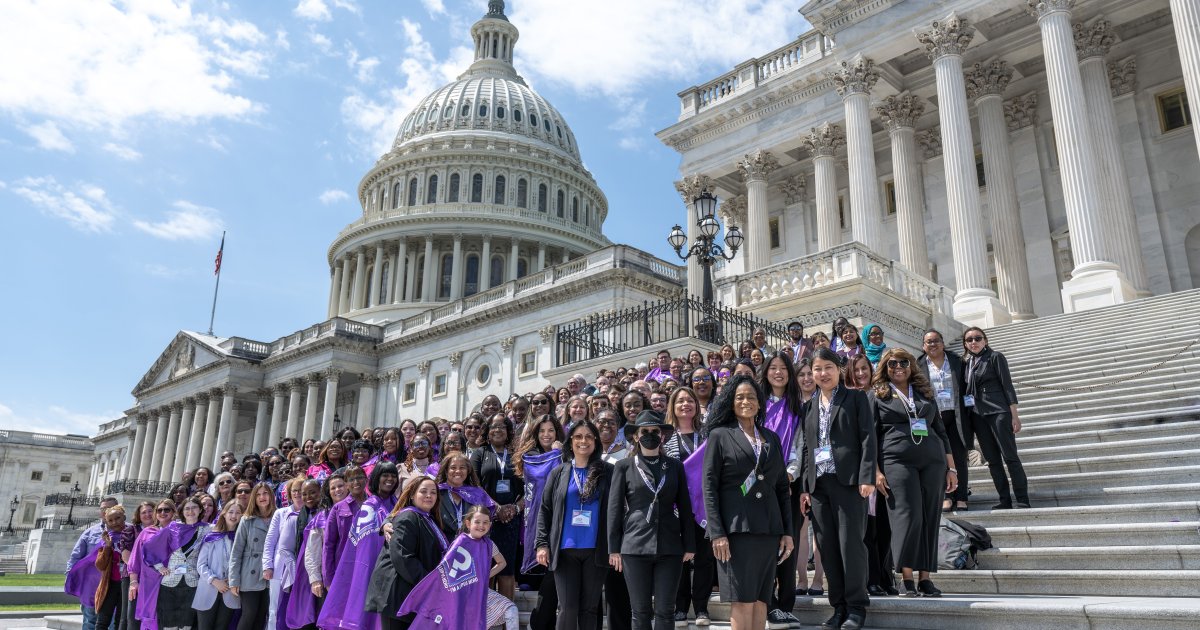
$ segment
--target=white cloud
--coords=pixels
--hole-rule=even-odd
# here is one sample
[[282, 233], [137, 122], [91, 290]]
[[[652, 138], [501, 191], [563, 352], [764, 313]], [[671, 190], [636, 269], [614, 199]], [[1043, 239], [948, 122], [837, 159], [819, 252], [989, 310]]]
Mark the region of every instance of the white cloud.
[[144, 271], [149, 275], [164, 279], [173, 279], [181, 274], [182, 270], [173, 268], [168, 266], [156, 263], [148, 263], [144, 265]]
[[41, 149], [74, 153], [75, 149], [71, 141], [67, 138], [53, 121], [46, 121], [40, 124], [24, 127], [22, 130], [33, 138]]
[[124, 415], [118, 412], [100, 413], [75, 412], [57, 405], [51, 405], [43, 411], [30, 415], [15, 412], [12, 408], [0, 403], [0, 428], [15, 430], [54, 434], [74, 434], [91, 436], [97, 432], [99, 425], [116, 419]]
[[252, 23], [194, 11], [186, 0], [147, 2], [129, 0], [123, 2], [9, 0], [0, 4], [0, 58], [11, 61], [0, 65], [0, 110], [42, 117], [64, 124], [92, 128], [119, 128], [138, 118], [191, 122], [215, 118], [244, 118], [262, 110], [260, 105], [235, 92], [238, 77], [264, 77], [270, 57], [270, 40]]
[[316, 21], [328, 21], [332, 19], [331, 13], [327, 5], [321, 0], [300, 0], [299, 4], [293, 9], [293, 13], [298, 17], [309, 20]]
[[325, 205], [331, 205], [349, 199], [349, 194], [342, 190], [336, 189], [327, 189], [319, 195], [318, 200]]
[[420, 0], [428, 12], [432, 15], [442, 15], [447, 14], [443, 0]]
[[311, 32], [309, 36], [310, 41], [320, 49], [323, 53], [328, 54], [332, 47], [332, 42], [328, 37], [316, 32]]
[[366, 83], [372, 81], [375, 69], [380, 65], [380, 58], [374, 57], [360, 58], [358, 51], [353, 45], [347, 42], [346, 45], [346, 59], [348, 67], [355, 72], [356, 78], [360, 83]]
[[134, 161], [138, 160], [142, 157], [141, 153], [131, 147], [110, 142], [103, 145], [104, 150], [125, 161]]
[[164, 220], [157, 222], [150, 222], [139, 220], [133, 221], [134, 227], [150, 235], [169, 241], [188, 240], [201, 240], [214, 238], [223, 229], [219, 215], [215, 209], [205, 207], [181, 200], [173, 203], [174, 210], [168, 211]]
[[60, 184], [51, 176], [32, 178], [24, 178], [13, 183], [11, 191], [27, 200], [44, 214], [64, 220], [73, 228], [80, 231], [98, 233], [111, 231], [117, 215], [114, 206], [109, 200], [104, 190], [91, 184], [81, 183], [70, 189]]

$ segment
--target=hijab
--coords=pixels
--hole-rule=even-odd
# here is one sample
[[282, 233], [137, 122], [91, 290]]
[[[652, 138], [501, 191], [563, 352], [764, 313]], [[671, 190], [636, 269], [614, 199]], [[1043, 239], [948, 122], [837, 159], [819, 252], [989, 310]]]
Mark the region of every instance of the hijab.
[[864, 327], [860, 333], [860, 338], [861, 344], [869, 361], [874, 365], [878, 363], [882, 355], [887, 348], [886, 343], [876, 345], [869, 342], [869, 337], [870, 333], [873, 328], [880, 328], [877, 323], [869, 323]]

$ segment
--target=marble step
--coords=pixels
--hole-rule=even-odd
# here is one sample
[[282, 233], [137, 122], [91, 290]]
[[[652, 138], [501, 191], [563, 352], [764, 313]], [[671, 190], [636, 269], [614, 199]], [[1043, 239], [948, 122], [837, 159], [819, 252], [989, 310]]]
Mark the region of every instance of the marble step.
[[1077, 400], [1065, 400], [1061, 402], [1042, 402], [1021, 410], [1022, 420], [1067, 420], [1084, 419], [1106, 413], [1142, 413], [1200, 409], [1200, 381], [1192, 380], [1187, 383], [1174, 384], [1169, 387], [1144, 391], [1124, 392], [1108, 396], [1098, 396]]
[[1118, 570], [1114, 567], [1102, 570], [1031, 569], [1027, 570], [989, 570], [985, 569], [953, 571], [947, 570], [937, 572], [933, 582], [946, 593], [1035, 594], [1046, 595], [1103, 595], [1200, 598], [1200, 570]]
[[958, 517], [987, 528], [1046, 525], [1094, 525], [1098, 524], [1183, 522], [1200, 520], [1200, 501], [1186, 501], [1132, 504], [1096, 505], [1001, 510], [972, 511]]
[[1025, 437], [1060, 434], [1069, 434], [1089, 430], [1107, 430], [1194, 420], [1200, 420], [1200, 404], [1193, 409], [1183, 408], [1164, 410], [1138, 411], [1115, 413], [1098, 413], [1082, 418], [1065, 419], [1057, 417], [1049, 417], [1037, 419], [1026, 418], [1027, 414], [1022, 412], [1022, 432], [1017, 436], [1019, 440]]
[[1017, 442], [1022, 453], [1031, 448], [1049, 448], [1061, 446], [1073, 446], [1089, 444], [1098, 444], [1126, 440], [1147, 439], [1180, 435], [1200, 435], [1200, 420], [1187, 419], [1180, 415], [1176, 421], [1150, 422], [1133, 426], [1123, 426], [1116, 428], [1067, 431], [1060, 433], [1035, 433], [1031, 435], [1029, 425], [1023, 426], [1022, 432], [1017, 435]]
[[1131, 544], [1152, 545], [1200, 545], [1200, 520], [1173, 522], [1102, 524], [1076, 524], [1070, 525], [987, 527], [995, 547], [1015, 547], [1118, 546]]
[[[1200, 495], [1200, 482], [1138, 486], [1094, 487], [1063, 489], [1047, 488], [1031, 489], [1030, 494], [1031, 504], [1034, 508], [1075, 506], [1170, 502], [1191, 500]], [[972, 509], [987, 509], [998, 502], [998, 495], [993, 488], [981, 488], [974, 485], [968, 504]], [[962, 514], [969, 516], [969, 511]]]
[[[1200, 466], [1153, 467], [1137, 470], [1110, 471], [1028, 476], [1030, 491], [1050, 488], [1058, 490], [1098, 487], [1114, 487], [1156, 485], [1175, 483], [1194, 483], [1200, 476]], [[969, 479], [969, 487], [972, 491], [994, 489], [991, 479], [984, 468], [979, 474], [972, 467]]]
[[994, 570], [1035, 570], [1050, 567], [1065, 570], [1106, 570], [1115, 571], [1138, 570], [1200, 570], [1200, 545], [1142, 545], [1132, 546], [1000, 547], [978, 552], [977, 557], [980, 568]]
[[[1200, 288], [1145, 298], [1124, 304], [1074, 313], [1063, 313], [1045, 316], [1032, 320], [1004, 325], [988, 331], [989, 337], [1016, 339], [1030, 337], [1054, 330], [1081, 330], [1081, 326], [1091, 327], [1115, 321], [1125, 322], [1125, 331], [1141, 333], [1148, 329], [1142, 326], [1144, 320], [1164, 321], [1176, 325], [1185, 320], [1174, 318], [1159, 320], [1163, 315], [1172, 315], [1180, 310], [1200, 304]], [[1135, 329], [1131, 323], [1136, 323]]]
[[[1149, 468], [1167, 469], [1171, 467], [1200, 465], [1200, 449], [1185, 449], [1181, 450], [1164, 450], [1156, 452], [1069, 458], [1041, 461], [1022, 461], [1027, 476], [1054, 475], [1076, 473], [1103, 472], [1109, 473], [1130, 470], [1141, 470]], [[970, 469], [970, 476], [980, 475], [987, 476], [987, 466], [975, 466]]]
[[1098, 351], [1089, 345], [1049, 353], [1032, 349], [1006, 349], [1000, 346], [992, 346], [1009, 360], [1011, 376], [1023, 378], [1050, 381], [1071, 378], [1099, 378], [1104, 381], [1137, 374], [1150, 367], [1166, 361], [1162, 369], [1180, 369], [1179, 359], [1195, 355], [1200, 344], [1193, 343], [1200, 335], [1200, 326], [1155, 340], [1155, 344], [1145, 344], [1129, 347], [1117, 347]]
[[[1080, 408], [1086, 403], [1097, 399], [1106, 400], [1121, 396], [1130, 397], [1147, 394], [1169, 396], [1191, 391], [1200, 373], [1197, 363], [1197, 357], [1185, 357], [1190, 367], [1164, 372], [1157, 371], [1117, 384], [1111, 384], [1113, 379], [1068, 379], [1057, 382], [1046, 382], [1036, 379], [1022, 380], [1014, 376], [1014, 381], [1022, 406], [1031, 409], [1053, 404], [1062, 405], [1072, 404]], [[1041, 390], [1025, 385], [1028, 384], [1061, 389]], [[1077, 389], [1090, 387], [1096, 389]]]
[[1065, 456], [1074, 456], [1078, 458], [1156, 453], [1164, 451], [1191, 450], [1200, 449], [1200, 433], [1167, 432], [1169, 434], [1156, 437], [1108, 441], [1088, 444], [1076, 444], [1056, 446], [1035, 446], [1020, 442], [1018, 447], [1022, 462], [1028, 463], [1060, 460]]

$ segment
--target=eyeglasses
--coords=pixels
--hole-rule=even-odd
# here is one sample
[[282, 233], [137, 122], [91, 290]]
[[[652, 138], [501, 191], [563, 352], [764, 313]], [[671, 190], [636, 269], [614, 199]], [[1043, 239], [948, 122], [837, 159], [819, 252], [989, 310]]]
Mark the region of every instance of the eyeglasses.
[[968, 343], [983, 342], [985, 339], [981, 336], [973, 336], [971, 337], [964, 337], [964, 341]]
[[226, 480], [220, 481], [218, 485], [222, 486], [229, 485], [233, 483], [235, 483], [231, 480]]
[[582, 433], [571, 436], [571, 440], [576, 442], [587, 441], [594, 441], [594, 437], [590, 434], [586, 433]]
[[907, 369], [911, 362], [907, 359], [892, 359], [887, 361], [887, 367], [890, 369], [900, 368]]
[[347, 483], [356, 483], [356, 482], [360, 483], [366, 481], [366, 476], [357, 476], [351, 477], [346, 479]]

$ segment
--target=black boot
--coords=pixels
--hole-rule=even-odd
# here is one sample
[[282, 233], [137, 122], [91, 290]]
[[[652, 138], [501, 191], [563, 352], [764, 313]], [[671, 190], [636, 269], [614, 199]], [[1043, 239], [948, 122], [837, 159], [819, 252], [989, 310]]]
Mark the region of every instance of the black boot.
[[832, 616], [820, 626], [821, 630], [837, 630], [841, 628], [847, 617], [847, 611], [845, 607], [836, 607]]

